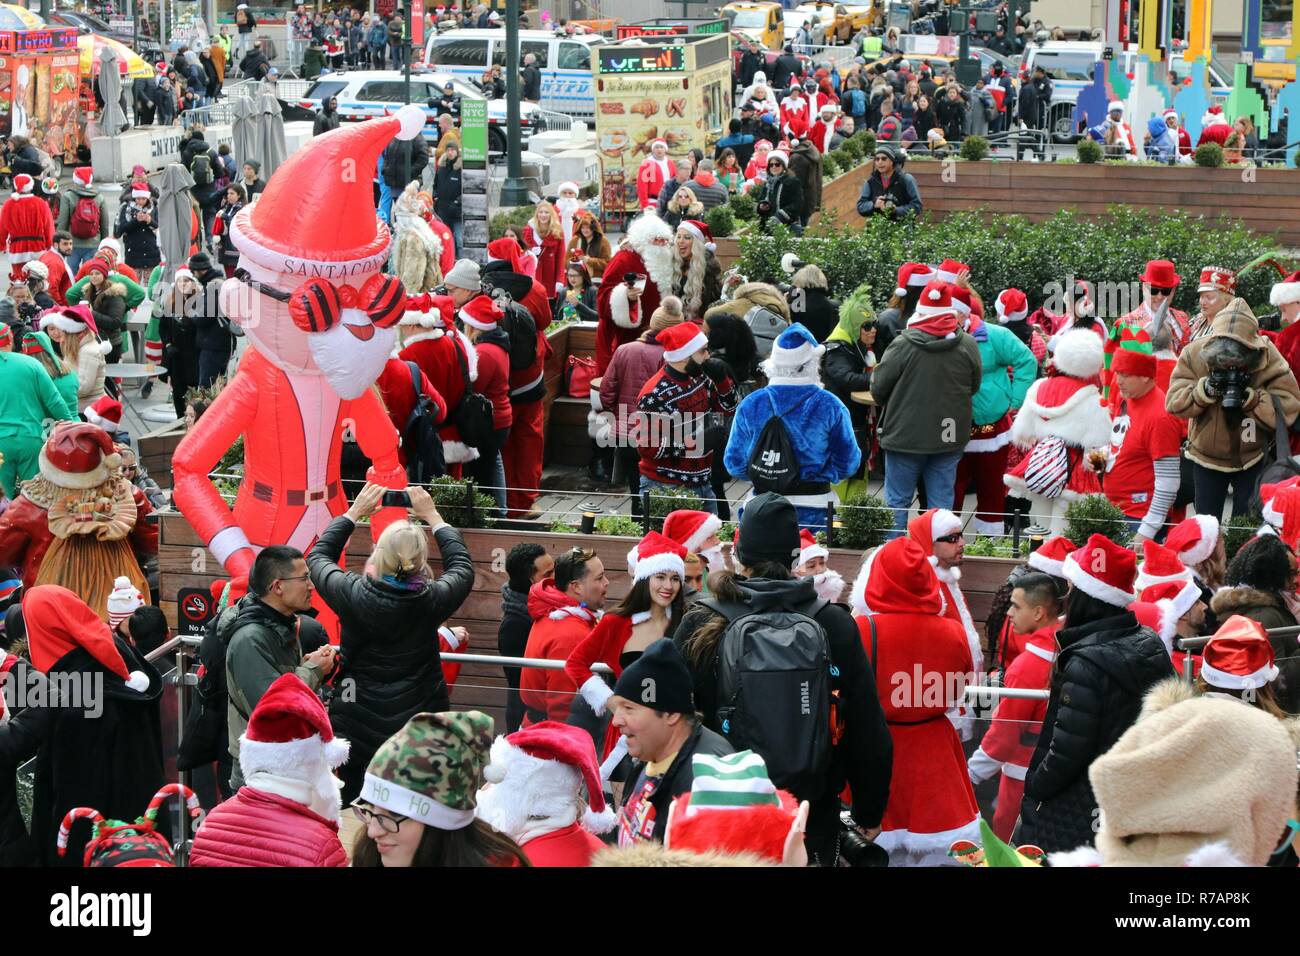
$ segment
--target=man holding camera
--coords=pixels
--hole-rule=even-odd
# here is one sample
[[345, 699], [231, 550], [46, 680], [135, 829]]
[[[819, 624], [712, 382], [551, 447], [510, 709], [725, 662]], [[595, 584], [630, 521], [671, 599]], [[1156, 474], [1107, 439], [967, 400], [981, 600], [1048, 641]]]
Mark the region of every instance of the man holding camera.
[[1234, 516], [1248, 513], [1261, 474], [1269, 459], [1276, 428], [1287, 428], [1300, 412], [1300, 387], [1285, 360], [1273, 344], [1261, 335], [1257, 320], [1244, 300], [1236, 297], [1215, 317], [1209, 334], [1190, 343], [1182, 351], [1167, 389], [1166, 410], [1173, 415], [1190, 420], [1186, 453], [1193, 466], [1196, 514], [1221, 518], [1228, 487], [1232, 487]]

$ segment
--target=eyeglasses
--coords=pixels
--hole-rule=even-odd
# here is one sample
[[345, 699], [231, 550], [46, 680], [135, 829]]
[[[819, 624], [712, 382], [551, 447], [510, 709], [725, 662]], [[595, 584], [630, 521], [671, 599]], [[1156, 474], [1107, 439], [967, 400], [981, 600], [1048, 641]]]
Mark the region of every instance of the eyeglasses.
[[277, 579], [281, 582], [290, 582], [308, 580], [311, 574], [307, 573], [302, 575]]
[[368, 826], [372, 820], [378, 823], [384, 832], [395, 835], [399, 832], [401, 824], [406, 821], [409, 817], [398, 815], [392, 815], [376, 812], [365, 806], [363, 801], [359, 798], [350, 804], [350, 807], [359, 819]]
[[878, 155], [873, 158], [875, 162], [880, 162], [889, 161], [890, 157], [883, 155]]
[[1153, 295], [1168, 296], [1174, 292], [1174, 287], [1151, 286], [1151, 291]]
[[779, 161], [772, 161], [767, 164], [767, 167], [770, 169], [774, 167], [779, 168], [784, 168], [784, 164]]
[[955, 533], [934, 539], [935, 543], [941, 543], [954, 544], [963, 541], [963, 535], [959, 533]]

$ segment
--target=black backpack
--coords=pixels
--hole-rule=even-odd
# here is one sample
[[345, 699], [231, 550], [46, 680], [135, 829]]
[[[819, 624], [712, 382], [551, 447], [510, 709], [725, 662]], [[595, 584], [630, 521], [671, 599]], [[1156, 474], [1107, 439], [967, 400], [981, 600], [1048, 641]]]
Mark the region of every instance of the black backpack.
[[[756, 492], [769, 491], [785, 495], [799, 482], [800, 464], [787, 430], [770, 391], [764, 391], [765, 395], [772, 409], [772, 416], [765, 425], [751, 453], [747, 468], [749, 478]], [[792, 412], [811, 397], [812, 391], [800, 403], [789, 411]]]
[[490, 399], [474, 391], [470, 378], [466, 358], [458, 341], [452, 341], [465, 383], [465, 390], [461, 399], [449, 415], [460, 434], [462, 442], [468, 446], [481, 450], [492, 446], [495, 440], [495, 431], [493, 427], [493, 407]]
[[697, 602], [724, 616], [728, 622], [719, 645], [716, 667], [718, 709], [717, 718], [721, 731], [737, 751], [751, 748], [763, 757], [774, 785], [802, 798], [820, 796], [832, 755], [832, 665], [826, 631], [814, 618], [828, 602], [818, 598], [801, 610], [755, 610], [749, 606], [703, 598]]
[[781, 315], [759, 304], [750, 308], [744, 316], [743, 320], [753, 333], [757, 350], [756, 355], [759, 361], [769, 358], [776, 338], [791, 325]]
[[228, 641], [219, 638], [217, 630], [224, 608], [209, 623], [198, 650], [200, 665], [195, 692], [186, 715], [184, 736], [177, 753], [176, 763], [178, 771], [187, 771], [216, 762], [228, 752], [228, 695], [226, 661]]
[[421, 387], [421, 371], [416, 363], [408, 361], [407, 365], [410, 372], [416, 401], [402, 431], [402, 447], [406, 456], [406, 470], [411, 484], [423, 484], [446, 473], [446, 467], [442, 444], [437, 428], [436, 415], [436, 406], [430, 396], [424, 394]]
[[213, 183], [215, 178], [210, 157], [207, 153], [199, 153], [191, 160], [190, 173], [196, 185], [208, 185]]
[[527, 308], [512, 299], [503, 298], [497, 301], [505, 313], [498, 321], [499, 327], [505, 331], [510, 340], [509, 361], [511, 371], [517, 371], [529, 368], [537, 361], [537, 331], [535, 322]]

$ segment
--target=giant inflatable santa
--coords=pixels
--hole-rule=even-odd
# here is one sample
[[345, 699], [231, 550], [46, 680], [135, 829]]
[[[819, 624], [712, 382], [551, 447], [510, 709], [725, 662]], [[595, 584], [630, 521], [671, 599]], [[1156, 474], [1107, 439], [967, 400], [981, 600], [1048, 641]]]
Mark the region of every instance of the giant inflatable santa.
[[[673, 294], [676, 268], [673, 245], [674, 231], [651, 209], [632, 222], [628, 229], [625, 243], [607, 265], [598, 295], [598, 325], [595, 356], [598, 375], [603, 375], [618, 345], [637, 339], [648, 327], [649, 319], [663, 298]], [[639, 298], [633, 299], [632, 293], [639, 289]]]
[[[393, 138], [412, 139], [421, 133], [425, 118], [421, 108], [407, 105], [394, 115], [335, 130], [311, 141], [277, 170], [257, 203], [244, 207], [231, 224], [242, 272], [222, 285], [219, 300], [224, 313], [243, 327], [250, 344], [233, 379], [174, 452], [174, 499], [200, 538], [232, 577], [247, 574], [260, 547], [285, 543], [305, 552], [332, 518], [347, 508], [339, 467], [342, 432], [350, 427], [362, 452], [373, 462], [366, 478], [396, 490], [406, 487], [406, 475], [397, 455], [399, 436], [372, 388], [394, 345], [407, 298], [399, 280], [379, 273], [390, 252], [390, 230], [375, 217], [371, 185], [378, 156]], [[232, 512], [207, 476], [241, 435], [245, 446], [245, 472]], [[302, 184], [332, 182], [329, 215], [323, 215], [314, 193]], [[374, 516], [374, 536], [405, 512], [387, 507]]]

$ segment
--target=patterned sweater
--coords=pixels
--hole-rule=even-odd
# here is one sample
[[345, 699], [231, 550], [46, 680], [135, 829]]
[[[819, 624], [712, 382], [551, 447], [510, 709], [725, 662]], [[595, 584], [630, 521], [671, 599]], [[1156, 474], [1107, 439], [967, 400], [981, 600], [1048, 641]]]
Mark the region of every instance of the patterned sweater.
[[669, 484], [700, 485], [708, 482], [714, 453], [703, 449], [704, 428], [710, 412], [733, 412], [737, 406], [736, 387], [729, 375], [717, 383], [703, 375], [689, 377], [666, 365], [649, 379], [640, 393], [637, 409], [639, 413], [630, 427], [628, 437], [639, 449], [641, 474], [649, 480]]

